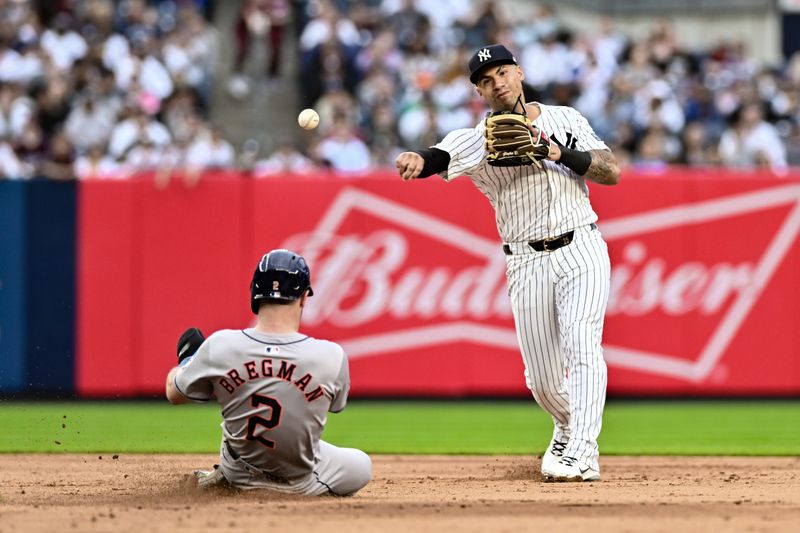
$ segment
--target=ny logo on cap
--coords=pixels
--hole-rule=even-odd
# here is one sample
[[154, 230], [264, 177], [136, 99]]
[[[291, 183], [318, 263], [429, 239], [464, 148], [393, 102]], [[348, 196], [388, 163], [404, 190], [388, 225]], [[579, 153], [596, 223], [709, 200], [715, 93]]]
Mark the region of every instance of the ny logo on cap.
[[478, 58], [479, 58], [481, 62], [483, 62], [491, 58], [491, 53], [489, 49], [488, 48], [484, 48], [484, 49], [478, 52]]

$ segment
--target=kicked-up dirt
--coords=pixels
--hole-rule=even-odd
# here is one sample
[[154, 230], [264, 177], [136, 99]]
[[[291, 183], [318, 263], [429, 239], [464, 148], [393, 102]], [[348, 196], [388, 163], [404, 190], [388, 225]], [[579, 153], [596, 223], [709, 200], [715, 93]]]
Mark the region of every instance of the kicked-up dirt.
[[514, 456], [373, 456], [373, 481], [357, 495], [349, 498], [288, 496], [264, 491], [199, 493], [186, 478], [193, 469], [208, 468], [217, 458], [213, 455], [146, 455], [0, 454], [0, 532], [129, 531], [229, 531], [422, 532], [458, 532], [587, 531], [591, 532], [704, 531], [716, 533], [738, 531], [796, 531], [800, 522], [800, 458], [698, 457], [602, 457], [602, 483], [547, 483], [540, 480], [538, 458]]

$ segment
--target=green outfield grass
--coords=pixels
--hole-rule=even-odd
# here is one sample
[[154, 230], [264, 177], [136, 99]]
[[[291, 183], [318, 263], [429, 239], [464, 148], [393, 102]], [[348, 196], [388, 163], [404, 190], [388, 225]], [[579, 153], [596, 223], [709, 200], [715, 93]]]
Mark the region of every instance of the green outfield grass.
[[[214, 453], [218, 450], [220, 414], [216, 405], [193, 405], [171, 406], [164, 402], [7, 402], [0, 402], [0, 452], [58, 452], [129, 453], [174, 452]], [[358, 447], [372, 453], [469, 454], [540, 454], [548, 442], [552, 429], [550, 419], [531, 401], [512, 402], [387, 402], [353, 401], [343, 413], [330, 416], [324, 438], [337, 445]], [[800, 455], [800, 401], [762, 402], [683, 401], [679, 402], [612, 402], [607, 405], [600, 442], [602, 454], [629, 455]]]

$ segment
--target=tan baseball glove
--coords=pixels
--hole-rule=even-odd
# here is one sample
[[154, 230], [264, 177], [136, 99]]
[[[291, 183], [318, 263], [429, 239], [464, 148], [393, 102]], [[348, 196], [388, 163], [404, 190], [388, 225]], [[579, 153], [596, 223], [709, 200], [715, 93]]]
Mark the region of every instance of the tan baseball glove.
[[507, 111], [499, 111], [492, 114], [485, 119], [485, 144], [488, 163], [494, 166], [510, 166], [533, 165], [541, 166], [540, 161], [549, 157], [551, 148], [551, 142], [546, 134], [537, 129], [525, 115]]

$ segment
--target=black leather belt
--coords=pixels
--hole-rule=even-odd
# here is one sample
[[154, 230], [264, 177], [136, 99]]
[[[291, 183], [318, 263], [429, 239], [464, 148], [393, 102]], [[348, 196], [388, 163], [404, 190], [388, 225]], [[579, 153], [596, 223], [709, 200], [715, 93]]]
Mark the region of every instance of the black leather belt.
[[[571, 243], [574, 236], [574, 230], [573, 230], [556, 237], [537, 241], [529, 241], [527, 244], [534, 250], [539, 252], [556, 250]], [[506, 255], [512, 255], [512, 251], [509, 244], [503, 244], [503, 250]], [[593, 230], [597, 228], [595, 223], [591, 223], [589, 227]]]

